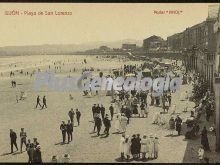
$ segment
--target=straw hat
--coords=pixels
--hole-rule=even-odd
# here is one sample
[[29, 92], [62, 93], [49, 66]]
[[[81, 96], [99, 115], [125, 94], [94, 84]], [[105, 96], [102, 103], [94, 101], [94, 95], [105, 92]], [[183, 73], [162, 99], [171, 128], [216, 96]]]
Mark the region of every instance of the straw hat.
[[63, 156], [63, 158], [70, 158], [70, 155], [67, 153], [66, 152]]

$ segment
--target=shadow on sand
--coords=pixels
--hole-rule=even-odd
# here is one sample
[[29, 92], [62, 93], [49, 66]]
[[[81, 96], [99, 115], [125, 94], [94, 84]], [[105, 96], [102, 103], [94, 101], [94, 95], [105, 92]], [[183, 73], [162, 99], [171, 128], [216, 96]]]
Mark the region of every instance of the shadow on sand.
[[12, 154], [11, 152], [7, 153], [4, 153], [0, 155], [0, 156], [4, 156]]
[[114, 132], [111, 134], [122, 134], [122, 132]]
[[56, 145], [65, 145], [67, 143], [59, 142], [57, 143], [54, 144]]

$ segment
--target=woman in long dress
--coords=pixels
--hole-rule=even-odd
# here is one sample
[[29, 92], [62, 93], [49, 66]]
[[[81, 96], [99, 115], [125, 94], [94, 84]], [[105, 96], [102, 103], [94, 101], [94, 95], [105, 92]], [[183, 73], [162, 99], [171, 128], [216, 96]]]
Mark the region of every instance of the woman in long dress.
[[130, 153], [131, 154], [130, 150], [131, 146], [131, 142], [129, 136], [130, 135], [126, 135], [125, 139], [124, 148], [124, 156], [125, 154], [127, 161], [130, 157]]
[[141, 114], [140, 117], [144, 117], [145, 115], [145, 106], [143, 102], [140, 104], [140, 111], [141, 109], [140, 114]]
[[158, 158], [159, 146], [159, 140], [157, 136], [155, 134], [154, 145], [154, 158]]
[[125, 145], [124, 147], [125, 143], [125, 134], [122, 134], [122, 135], [120, 139], [120, 148], [121, 158], [124, 159], [125, 157], [124, 153], [124, 149]]
[[137, 147], [137, 141], [135, 133], [132, 137], [131, 142], [131, 152], [133, 159], [136, 159], [137, 157], [137, 149], [138, 145]]
[[149, 144], [149, 157], [150, 159], [154, 158], [154, 138], [152, 134], [150, 135]]
[[145, 111], [146, 119], [148, 117], [149, 111], [149, 107], [147, 103], [145, 105]]
[[175, 130], [175, 121], [173, 117], [171, 117], [171, 119], [169, 121], [169, 128], [171, 132], [170, 135], [173, 135], [173, 131]]
[[125, 114], [122, 114], [120, 122], [121, 132], [125, 132], [126, 130], [128, 118], [123, 115]]
[[149, 148], [148, 144], [149, 146], [148, 142], [149, 142], [146, 135], [143, 135], [143, 138], [141, 142], [141, 147], [142, 159], [146, 159], [146, 153], [148, 153], [149, 149]]
[[120, 132], [121, 130], [121, 126], [120, 121], [121, 119], [120, 114], [117, 114], [115, 121], [115, 128], [117, 132]]

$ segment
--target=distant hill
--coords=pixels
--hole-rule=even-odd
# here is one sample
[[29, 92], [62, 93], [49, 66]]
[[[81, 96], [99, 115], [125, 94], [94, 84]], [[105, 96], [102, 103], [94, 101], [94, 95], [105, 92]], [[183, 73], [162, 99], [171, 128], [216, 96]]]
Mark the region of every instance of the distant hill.
[[17, 46], [12, 46], [0, 47], [0, 56], [3, 55], [35, 55], [54, 54], [74, 54], [74, 52], [81, 51], [85, 51], [85, 50], [98, 48], [103, 45], [107, 46], [111, 48], [120, 48], [123, 42], [124, 43], [135, 43], [139, 46], [143, 45], [142, 44], [142, 41], [138, 40], [128, 39], [124, 40], [122, 40], [110, 42], [103, 41], [95, 42], [91, 42], [79, 44], [51, 44], [37, 45]]

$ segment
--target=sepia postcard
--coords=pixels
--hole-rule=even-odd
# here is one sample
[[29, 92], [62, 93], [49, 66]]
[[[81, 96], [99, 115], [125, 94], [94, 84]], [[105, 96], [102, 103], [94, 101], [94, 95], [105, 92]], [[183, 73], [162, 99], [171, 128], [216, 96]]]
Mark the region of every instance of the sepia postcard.
[[54, 3], [0, 3], [0, 135], [0, 163], [220, 163], [220, 34], [220, 3]]

